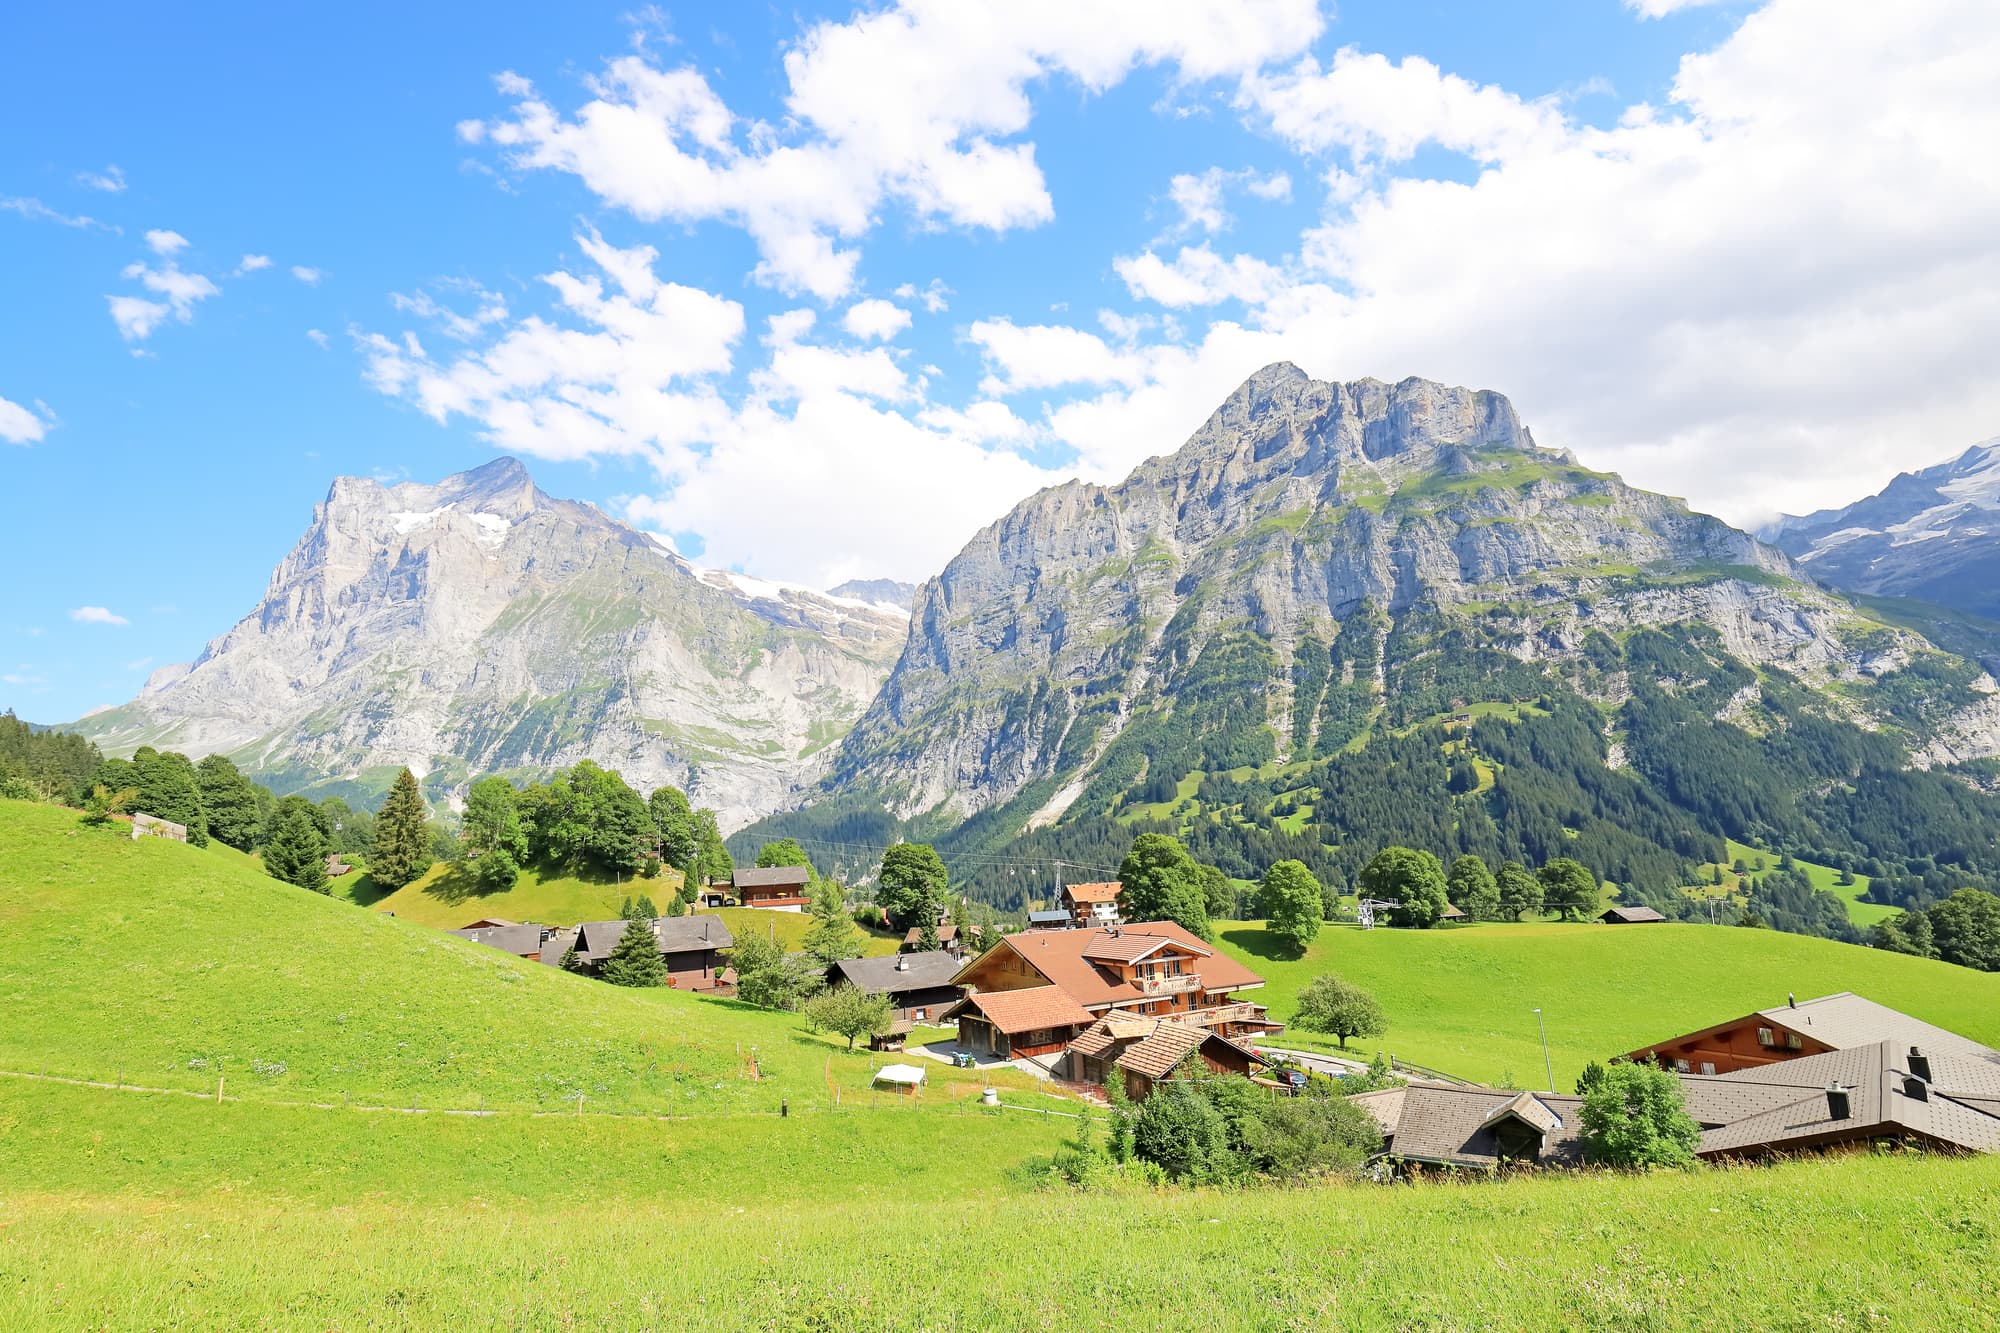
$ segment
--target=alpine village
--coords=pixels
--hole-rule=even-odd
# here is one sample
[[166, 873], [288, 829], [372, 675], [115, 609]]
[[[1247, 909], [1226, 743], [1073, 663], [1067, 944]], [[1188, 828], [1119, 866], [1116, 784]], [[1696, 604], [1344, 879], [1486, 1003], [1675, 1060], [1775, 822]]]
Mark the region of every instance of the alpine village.
[[[1929, 376], [1908, 379], [1882, 336], [1879, 378], [1817, 415], [1770, 381], [1808, 374], [1825, 328], [1786, 327], [1703, 437], [1635, 367], [1674, 340], [1547, 339], [1530, 295], [1552, 268], [1568, 292], [1637, 280], [1522, 237], [1487, 279], [1525, 305], [1503, 322], [1456, 298], [1448, 317], [1382, 305], [1416, 277], [1381, 255], [1406, 244], [1481, 246], [1474, 196], [1534, 168], [1653, 164], [1642, 186], [1582, 184], [1529, 211], [1624, 200], [1593, 236], [1644, 222], [1767, 105], [1842, 103], [1840, 70], [1916, 58], [1914, 16], [1816, 66], [1791, 2], [1609, 1], [1598, 17], [1678, 45], [1652, 104], [1600, 116], [1585, 89], [1535, 99], [1368, 51], [1390, 21], [1306, 1], [1124, 8], [889, 4], [813, 17], [655, 6], [614, 16], [623, 53], [596, 66], [551, 12], [480, 16], [476, 77], [448, 93], [372, 66], [331, 100], [387, 125], [499, 98], [498, 118], [458, 122], [447, 174], [479, 194], [460, 232], [550, 207], [562, 272], [343, 294], [290, 356], [347, 359], [336, 429], [284, 440], [289, 406], [224, 404], [154, 358], [254, 302], [330, 301], [340, 264], [207, 260], [180, 232], [145, 230], [142, 173], [38, 166], [43, 204], [0, 157], [0, 227], [141, 254], [106, 300], [131, 363], [154, 386], [0, 403], [0, 467], [82, 455], [99, 411], [212, 412], [233, 433], [267, 424], [202, 501], [180, 479], [89, 445], [88, 481], [10, 485], [20, 544], [0, 613], [0, 1329], [2000, 1329], [2000, 443], [1911, 435], [1819, 462], [1824, 418], [1904, 399], [1913, 424]], [[1635, 303], [1736, 310], [1818, 272], [1857, 187], [1698, 300], [1663, 267]], [[1072, 196], [1126, 192], [1154, 229], [1109, 270], [1015, 248]], [[1805, 517], [1652, 490], [1675, 448], [1761, 495], [1837, 501]], [[1205, 175], [1150, 155], [1167, 135], [1245, 135], [1291, 161]], [[1966, 34], [1900, 88], [1993, 102], [1995, 69]], [[1965, 194], [1991, 189], [1918, 115], [1867, 169], [1933, 156]], [[1218, 257], [1260, 236], [1259, 210], [1313, 201], [1282, 262]], [[1055, 334], [1108, 282], [1165, 309]], [[965, 246], [982, 256], [927, 288], [877, 261]], [[350, 411], [397, 408], [376, 452], [329, 452]], [[425, 261], [437, 273], [541, 274], [505, 248]], [[1806, 188], [1809, 166], [1728, 177], [1752, 201]], [[32, 656], [70, 634], [127, 675]], [[1889, 263], [1923, 208], [1902, 208], [1866, 263]], [[1996, 248], [1982, 224], [1950, 224], [1966, 256]], [[225, 92], [274, 35], [234, 44]]]

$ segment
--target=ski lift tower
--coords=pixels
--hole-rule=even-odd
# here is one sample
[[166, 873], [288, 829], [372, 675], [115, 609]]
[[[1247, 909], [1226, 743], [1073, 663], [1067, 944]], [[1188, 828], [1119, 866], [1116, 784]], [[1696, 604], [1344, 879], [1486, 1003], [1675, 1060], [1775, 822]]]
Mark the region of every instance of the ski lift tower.
[[1368, 898], [1362, 898], [1358, 904], [1358, 923], [1363, 930], [1373, 929], [1377, 913], [1399, 907], [1401, 902]]

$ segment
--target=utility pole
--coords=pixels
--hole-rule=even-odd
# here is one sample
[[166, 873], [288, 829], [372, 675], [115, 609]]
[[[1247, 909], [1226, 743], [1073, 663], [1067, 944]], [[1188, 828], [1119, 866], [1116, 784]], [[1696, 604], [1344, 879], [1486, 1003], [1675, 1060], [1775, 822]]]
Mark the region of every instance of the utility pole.
[[1555, 1090], [1546, 1034], [1546, 1028], [1542, 1008], [1536, 1007], [1532, 1012], [1537, 1016], [1545, 1062], [1545, 1073], [1547, 1077], [1548, 1089], [1552, 1094]]

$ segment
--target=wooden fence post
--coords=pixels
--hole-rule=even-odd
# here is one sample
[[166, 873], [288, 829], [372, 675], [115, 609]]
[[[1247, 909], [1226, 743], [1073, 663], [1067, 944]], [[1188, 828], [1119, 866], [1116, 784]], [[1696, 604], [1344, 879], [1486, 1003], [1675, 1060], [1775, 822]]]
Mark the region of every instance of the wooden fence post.
[[224, 1076], [218, 1074], [218, 1084], [216, 1096], [216, 1101], [219, 1106], [223, 1102]]

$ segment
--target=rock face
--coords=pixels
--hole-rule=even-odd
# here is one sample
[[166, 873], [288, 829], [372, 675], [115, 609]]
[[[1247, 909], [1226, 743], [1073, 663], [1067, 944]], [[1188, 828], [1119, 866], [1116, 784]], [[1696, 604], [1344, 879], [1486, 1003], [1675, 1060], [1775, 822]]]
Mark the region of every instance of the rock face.
[[1094, 803], [1153, 769], [1229, 768], [1336, 746], [1361, 723], [1340, 699], [1396, 681], [1434, 680], [1440, 710], [1480, 697], [1478, 679], [1455, 676], [1473, 646], [1497, 650], [1480, 671], [1577, 658], [1598, 630], [1617, 639], [1640, 627], [1698, 624], [1746, 663], [1779, 668], [1809, 684], [1863, 680], [1863, 662], [1930, 649], [1919, 636], [1861, 619], [1846, 601], [1809, 584], [1786, 555], [1719, 521], [1538, 448], [1504, 396], [1423, 381], [1323, 383], [1281, 363], [1254, 374], [1177, 453], [1150, 460], [1114, 488], [1073, 483], [1041, 491], [978, 535], [917, 595], [910, 639], [880, 695], [843, 744], [826, 789], [866, 789], [898, 816], [960, 817], [1008, 803], [1025, 828], [1056, 821], [1088, 790]]
[[642, 791], [666, 781], [685, 786], [732, 828], [784, 803], [822, 771], [833, 746], [872, 698], [906, 633], [907, 617], [890, 607], [694, 568], [650, 538], [587, 505], [546, 496], [517, 461], [505, 458], [430, 486], [338, 478], [297, 546], [276, 569], [260, 606], [191, 664], [157, 672], [136, 701], [77, 724], [114, 753], [151, 743], [198, 755], [220, 751], [286, 789], [331, 781], [375, 787], [405, 764], [439, 797], [487, 773], [534, 774], [589, 758], [619, 770]]
[[897, 607], [907, 611], [911, 609], [918, 589], [917, 585], [890, 579], [859, 579], [846, 581], [830, 590], [832, 596], [850, 598]]
[[1786, 516], [1764, 530], [1766, 538], [1796, 557], [1807, 572], [1829, 585], [1863, 594], [1910, 598], [2000, 620], [2000, 437], [1976, 446], [1950, 462], [1898, 477], [1880, 493], [1849, 506], [1801, 517]]

